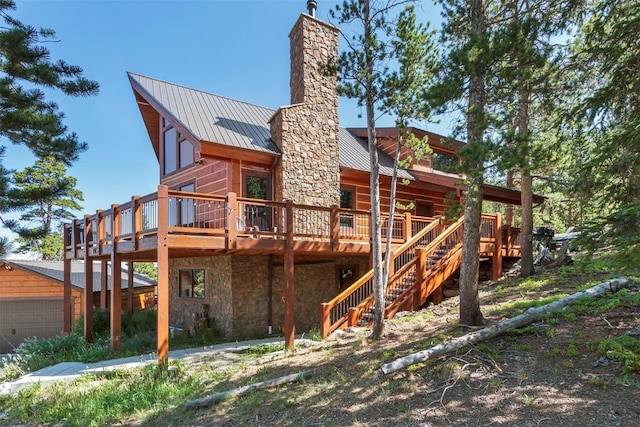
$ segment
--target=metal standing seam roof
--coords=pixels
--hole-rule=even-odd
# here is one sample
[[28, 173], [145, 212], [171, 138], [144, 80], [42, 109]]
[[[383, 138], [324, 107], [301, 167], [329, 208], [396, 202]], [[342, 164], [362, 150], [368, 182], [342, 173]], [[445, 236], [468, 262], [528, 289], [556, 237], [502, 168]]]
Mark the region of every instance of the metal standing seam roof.
[[[16, 267], [46, 276], [57, 281], [64, 282], [64, 269], [62, 261], [16, 261], [10, 260], [3, 262], [11, 266]], [[84, 290], [84, 263], [80, 262], [72, 262], [71, 285]], [[134, 273], [134, 288], [149, 287], [156, 286], [157, 282], [145, 275]], [[93, 292], [100, 292], [101, 288], [101, 263], [94, 263], [93, 270]], [[128, 270], [123, 264], [122, 271], [121, 289], [128, 289]], [[109, 266], [108, 277], [108, 289], [112, 289], [111, 269]]]
[[[172, 115], [185, 127], [191, 131], [199, 140], [218, 143], [234, 147], [275, 154], [281, 153], [271, 140], [269, 121], [276, 110], [220, 96], [129, 72], [129, 78]], [[339, 129], [339, 157], [340, 167], [369, 172], [369, 153], [366, 141], [357, 137], [344, 128]], [[380, 174], [391, 176], [393, 169], [393, 159], [378, 149]], [[416, 180], [407, 170], [399, 169], [398, 174], [400, 178]]]

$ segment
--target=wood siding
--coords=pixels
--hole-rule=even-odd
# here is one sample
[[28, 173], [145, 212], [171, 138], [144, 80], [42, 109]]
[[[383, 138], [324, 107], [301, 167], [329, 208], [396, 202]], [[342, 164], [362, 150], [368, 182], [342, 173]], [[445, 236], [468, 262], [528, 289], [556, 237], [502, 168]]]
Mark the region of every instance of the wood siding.
[[[63, 297], [63, 284], [53, 279], [49, 279], [39, 275], [15, 268], [12, 269], [0, 268], [0, 299], [32, 298], [36, 299], [38, 298]], [[72, 286], [71, 298], [74, 303], [72, 317], [75, 322], [82, 312], [82, 291]]]
[[[445, 200], [447, 195], [445, 192], [441, 192], [430, 190], [428, 184], [411, 182], [409, 185], [399, 183], [397, 187], [396, 197], [397, 201], [405, 205], [411, 202], [433, 203], [434, 209], [434, 215], [442, 214], [446, 208]], [[370, 199], [370, 188], [368, 176], [359, 179], [355, 177], [341, 178], [341, 185], [345, 188], [350, 188], [355, 189], [355, 204], [354, 208], [360, 210], [370, 210], [371, 206]], [[381, 177], [381, 212], [386, 215], [389, 211], [390, 197], [390, 177]], [[415, 206], [412, 212], [415, 213]]]

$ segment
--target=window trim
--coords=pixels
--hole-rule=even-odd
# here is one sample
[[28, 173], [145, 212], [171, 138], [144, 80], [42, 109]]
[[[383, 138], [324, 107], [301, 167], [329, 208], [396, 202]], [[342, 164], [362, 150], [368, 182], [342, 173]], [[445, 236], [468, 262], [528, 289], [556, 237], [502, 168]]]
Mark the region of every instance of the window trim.
[[[196, 164], [196, 148], [192, 141], [183, 134], [170, 120], [163, 116], [160, 122], [160, 131], [162, 155], [161, 170], [163, 176], [169, 176], [174, 174], [195, 164]], [[166, 172], [166, 147], [165, 132], [175, 129], [176, 139], [173, 144], [173, 146], [175, 161], [174, 169], [170, 172]], [[181, 160], [182, 162], [180, 146], [183, 141], [187, 141], [190, 145], [192, 149], [192, 162], [181, 167]]]
[[[207, 273], [205, 267], [195, 267], [194, 266], [187, 268], [178, 268], [178, 281], [177, 285], [178, 289], [178, 298], [198, 301], [206, 299], [207, 279]], [[190, 272], [192, 283], [193, 281], [193, 272], [202, 270], [203, 274], [203, 296], [193, 296], [193, 282], [190, 286], [190, 296], [183, 295], [182, 282], [182, 272]]]

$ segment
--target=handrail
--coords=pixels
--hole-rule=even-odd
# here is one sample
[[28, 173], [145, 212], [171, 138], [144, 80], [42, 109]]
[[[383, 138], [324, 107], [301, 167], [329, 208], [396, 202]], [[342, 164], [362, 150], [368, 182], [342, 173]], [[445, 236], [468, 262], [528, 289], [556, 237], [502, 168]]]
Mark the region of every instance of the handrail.
[[[461, 217], [454, 223], [449, 226], [443, 232], [423, 249], [427, 257], [441, 247], [455, 233], [464, 225], [464, 217]], [[405, 279], [408, 275], [416, 272], [416, 267], [419, 261], [417, 257], [414, 257], [397, 271], [388, 281], [385, 292], [385, 296], [389, 296], [397, 290], [396, 286], [401, 280]], [[419, 291], [420, 283], [416, 280], [414, 284], [406, 289], [396, 296], [391, 303], [385, 306], [385, 318], [387, 313], [394, 311], [396, 305], [400, 302], [404, 302], [404, 297], [410, 293]], [[375, 304], [374, 296], [372, 293], [356, 307], [352, 309], [350, 319], [359, 319], [361, 314], [365, 312]], [[458, 245], [463, 238], [459, 235], [460, 239], [456, 239], [455, 244]], [[424, 302], [420, 301], [420, 305]], [[425, 298], [429, 295], [424, 295]]]
[[[348, 321], [350, 308], [358, 306], [364, 300], [370, 296], [372, 292], [373, 269], [372, 268], [346, 289], [328, 302], [321, 304], [321, 335], [325, 337]], [[424, 237], [437, 230], [441, 226], [439, 218], [424, 228], [405, 243], [391, 252], [391, 265], [395, 266], [395, 260], [417, 245]], [[411, 260], [411, 255], [406, 259]]]

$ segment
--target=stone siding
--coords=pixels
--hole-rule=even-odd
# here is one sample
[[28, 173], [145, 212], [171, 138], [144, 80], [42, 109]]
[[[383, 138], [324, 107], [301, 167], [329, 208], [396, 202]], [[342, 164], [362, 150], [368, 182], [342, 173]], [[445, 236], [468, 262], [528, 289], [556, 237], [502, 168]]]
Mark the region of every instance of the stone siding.
[[270, 122], [272, 139], [282, 152], [282, 156], [276, 168], [276, 200], [292, 200], [296, 203], [328, 207], [339, 203], [340, 174], [339, 165], [338, 135], [339, 131], [338, 114], [337, 77], [324, 75], [320, 68], [322, 64], [337, 58], [338, 50], [338, 29], [314, 18], [303, 14], [294, 26], [289, 36], [291, 41], [291, 100], [293, 105], [279, 109]]
[[[231, 256], [218, 256], [170, 259], [169, 264], [170, 271], [169, 280], [170, 303], [169, 312], [170, 325], [186, 329], [193, 327], [194, 313], [201, 313], [203, 304], [209, 304], [209, 310], [210, 326], [214, 328], [224, 336], [231, 336], [233, 332], [232, 281]], [[205, 299], [179, 297], [178, 273], [179, 269], [205, 269]]]
[[[243, 337], [263, 334], [267, 332], [268, 324], [268, 256], [235, 256], [232, 261], [233, 273], [234, 336]], [[308, 263], [296, 263], [294, 270], [294, 287], [295, 299], [294, 308], [296, 333], [303, 333], [320, 326], [320, 303], [329, 301], [339, 293], [335, 268], [339, 265], [357, 265], [362, 276], [368, 269], [368, 257], [342, 257], [331, 261]], [[273, 318], [272, 327], [275, 334], [281, 333], [284, 323], [284, 269], [281, 261], [275, 261], [273, 269], [273, 296], [272, 302]]]

